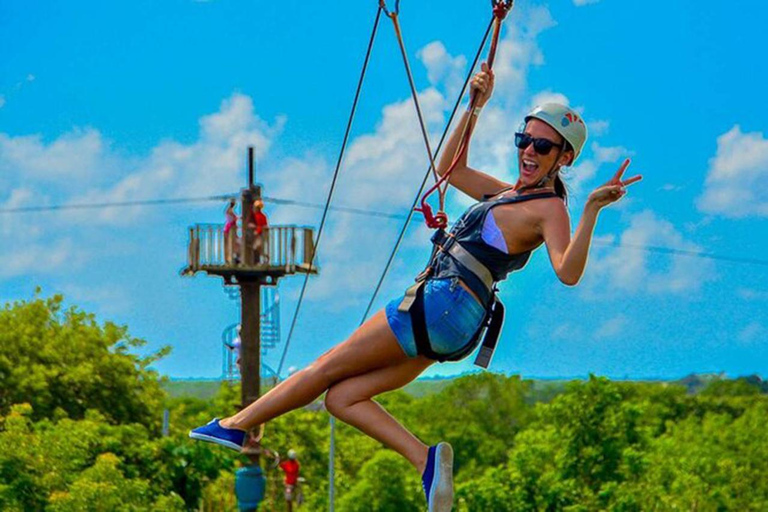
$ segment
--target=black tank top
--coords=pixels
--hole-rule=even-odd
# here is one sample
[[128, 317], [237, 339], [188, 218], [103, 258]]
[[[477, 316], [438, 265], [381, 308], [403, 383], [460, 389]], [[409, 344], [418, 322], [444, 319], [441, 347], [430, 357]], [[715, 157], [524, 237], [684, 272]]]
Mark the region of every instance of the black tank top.
[[[508, 254], [486, 243], [482, 238], [482, 230], [485, 219], [491, 209], [497, 206], [537, 199], [559, 197], [553, 192], [544, 192], [525, 195], [503, 197], [492, 200], [484, 200], [470, 207], [454, 224], [448, 237], [441, 229], [432, 236], [432, 242], [441, 245], [447, 250], [449, 243], [458, 243], [489, 270], [495, 282], [503, 281], [509, 273], [524, 267], [530, 256], [531, 250], [515, 254]], [[490, 301], [491, 293], [477, 276], [444, 251], [436, 250], [431, 262], [432, 271], [431, 278], [441, 278], [460, 277], [486, 306]]]

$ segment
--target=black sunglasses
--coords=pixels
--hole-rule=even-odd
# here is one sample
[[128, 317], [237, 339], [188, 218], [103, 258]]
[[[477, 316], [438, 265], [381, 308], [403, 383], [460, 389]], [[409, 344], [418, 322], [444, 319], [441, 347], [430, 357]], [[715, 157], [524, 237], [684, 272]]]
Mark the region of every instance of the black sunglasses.
[[562, 148], [563, 144], [558, 144], [546, 138], [536, 138], [526, 133], [515, 132], [515, 138], [514, 142], [516, 147], [523, 150], [532, 144], [536, 153], [540, 155], [548, 155], [553, 148]]

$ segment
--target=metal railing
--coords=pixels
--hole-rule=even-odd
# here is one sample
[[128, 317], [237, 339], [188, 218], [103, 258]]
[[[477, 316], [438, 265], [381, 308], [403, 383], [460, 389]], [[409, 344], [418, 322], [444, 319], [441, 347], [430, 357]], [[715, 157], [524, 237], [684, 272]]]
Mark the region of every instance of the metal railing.
[[[258, 257], [250, 268], [282, 268], [287, 272], [306, 271], [309, 267], [314, 241], [312, 228], [292, 226], [270, 226], [260, 235], [261, 239]], [[243, 263], [244, 250], [255, 250], [251, 247], [244, 247], [243, 238], [238, 236], [237, 231], [233, 230], [225, 237], [223, 224], [198, 224], [189, 228], [188, 263], [190, 270], [195, 271], [211, 267], [232, 268], [247, 268]], [[313, 272], [318, 263], [316, 258]]]

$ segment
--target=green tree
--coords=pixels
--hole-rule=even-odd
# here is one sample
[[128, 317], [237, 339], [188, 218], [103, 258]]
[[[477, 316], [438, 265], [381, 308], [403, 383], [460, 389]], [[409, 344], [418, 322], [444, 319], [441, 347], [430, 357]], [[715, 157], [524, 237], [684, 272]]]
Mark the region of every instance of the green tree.
[[12, 404], [27, 403], [32, 404], [33, 420], [65, 416], [75, 419], [83, 418], [87, 409], [98, 410], [112, 423], [138, 423], [157, 429], [165, 395], [160, 386], [159, 375], [148, 367], [168, 352], [167, 347], [149, 356], [140, 357], [129, 352], [145, 345], [144, 341], [128, 335], [127, 328], [108, 322], [100, 326], [93, 316], [74, 307], [63, 309], [61, 295], [46, 299], [37, 297], [27, 302], [23, 301], [7, 304], [0, 312], [0, 414], [7, 414]]
[[339, 501], [339, 510], [343, 512], [406, 512], [423, 510], [425, 503], [423, 494], [418, 492], [419, 487], [418, 478], [411, 466], [398, 455], [390, 451], [383, 450], [376, 453], [373, 458], [364, 464], [352, 487]]
[[141, 479], [127, 479], [119, 469], [120, 461], [114, 454], [104, 453], [99, 456], [93, 466], [82, 472], [66, 491], [54, 492], [50, 498], [50, 505], [46, 508], [52, 512], [76, 512], [86, 510], [96, 512], [108, 512], [116, 510], [130, 511], [161, 510], [172, 512], [184, 510], [184, 502], [177, 496], [163, 497], [156, 503], [148, 481]]

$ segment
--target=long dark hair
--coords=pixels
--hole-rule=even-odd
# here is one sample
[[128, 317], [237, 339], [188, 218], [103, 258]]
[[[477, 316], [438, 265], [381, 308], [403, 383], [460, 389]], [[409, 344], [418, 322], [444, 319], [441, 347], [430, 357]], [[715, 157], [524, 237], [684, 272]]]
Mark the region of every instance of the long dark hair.
[[[556, 195], [562, 198], [567, 205], [568, 199], [568, 190], [558, 170], [555, 175], [554, 180], [554, 187]], [[564, 141], [563, 153], [564, 152], [570, 151], [574, 152], [574, 158], [575, 154], [573, 147], [568, 141]]]

